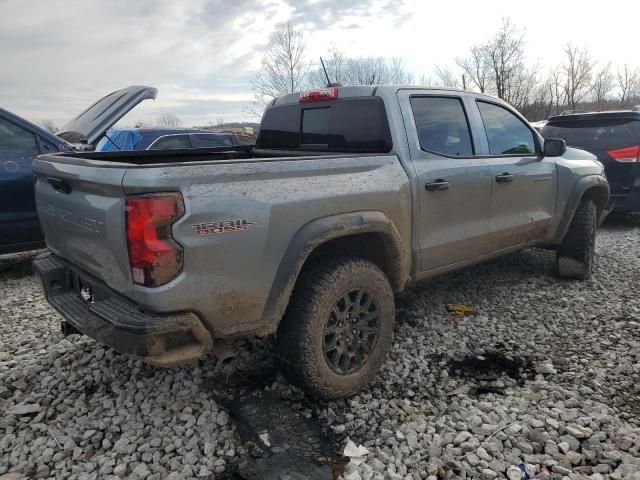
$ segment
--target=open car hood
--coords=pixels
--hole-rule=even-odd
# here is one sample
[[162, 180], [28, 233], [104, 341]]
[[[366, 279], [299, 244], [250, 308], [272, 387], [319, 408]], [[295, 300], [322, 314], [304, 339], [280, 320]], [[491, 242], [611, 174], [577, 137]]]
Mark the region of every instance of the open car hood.
[[142, 101], [148, 99], [156, 99], [158, 89], [146, 86], [130, 86], [108, 94], [89, 107], [61, 128], [58, 136], [71, 143], [85, 143], [92, 146], [120, 119]]

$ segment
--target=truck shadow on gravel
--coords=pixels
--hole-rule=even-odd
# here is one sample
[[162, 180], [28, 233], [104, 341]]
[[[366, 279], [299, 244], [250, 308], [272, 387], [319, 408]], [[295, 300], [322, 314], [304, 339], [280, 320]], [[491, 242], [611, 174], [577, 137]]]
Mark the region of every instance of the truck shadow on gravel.
[[10, 279], [17, 279], [32, 275], [33, 275], [33, 261], [37, 255], [43, 252], [42, 250], [38, 250], [38, 251], [6, 255], [0, 255], [0, 282]]
[[614, 213], [610, 213], [606, 218], [601, 226], [602, 229], [609, 230], [632, 230], [636, 228], [640, 227], [640, 214], [632, 215], [620, 214]]

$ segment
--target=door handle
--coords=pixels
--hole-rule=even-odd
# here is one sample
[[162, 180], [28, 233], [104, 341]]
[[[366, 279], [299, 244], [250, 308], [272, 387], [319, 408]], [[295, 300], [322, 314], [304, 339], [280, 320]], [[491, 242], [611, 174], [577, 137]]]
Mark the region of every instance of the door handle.
[[49, 177], [47, 180], [57, 192], [65, 194], [69, 194], [72, 190], [70, 185], [64, 181], [65, 180]]
[[435, 191], [446, 190], [450, 188], [450, 182], [447, 181], [443, 179], [438, 179], [434, 181], [426, 184], [425, 187], [427, 191]]
[[505, 172], [501, 174], [496, 176], [495, 178], [497, 183], [508, 183], [513, 181], [515, 177], [516, 176], [507, 172]]

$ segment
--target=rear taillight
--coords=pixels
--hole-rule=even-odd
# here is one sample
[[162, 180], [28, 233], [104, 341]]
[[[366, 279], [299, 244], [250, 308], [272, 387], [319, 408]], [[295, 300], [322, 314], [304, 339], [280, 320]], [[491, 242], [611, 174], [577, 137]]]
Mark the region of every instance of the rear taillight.
[[299, 93], [299, 103], [310, 103], [323, 101], [336, 100], [338, 97], [338, 92], [339, 92], [337, 87], [330, 87], [328, 88], [319, 89], [315, 90], [303, 91]]
[[636, 162], [640, 161], [640, 146], [633, 146], [619, 149], [611, 150], [607, 152], [613, 159], [619, 162]]
[[172, 226], [184, 213], [183, 201], [180, 193], [170, 193], [126, 198], [126, 227], [129, 261], [134, 283], [150, 287], [154, 287], [167, 283], [178, 275], [182, 271], [183, 253], [182, 247], [172, 237]]

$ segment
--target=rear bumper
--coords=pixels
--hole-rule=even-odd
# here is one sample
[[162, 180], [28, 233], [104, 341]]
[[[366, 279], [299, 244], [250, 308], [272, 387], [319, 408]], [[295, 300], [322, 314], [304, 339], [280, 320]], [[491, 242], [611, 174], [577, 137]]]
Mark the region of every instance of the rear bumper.
[[614, 205], [614, 212], [624, 212], [629, 213], [640, 212], [640, 185], [635, 185], [628, 194], [620, 195], [611, 195], [611, 201]]
[[34, 260], [34, 269], [42, 285], [48, 302], [64, 317], [63, 330], [69, 330], [68, 326], [119, 352], [144, 357], [147, 362], [160, 367], [170, 367], [196, 360], [211, 350], [213, 342], [209, 333], [196, 315], [188, 312], [165, 315], [154, 315], [140, 311], [135, 304], [120, 296], [103, 283], [80, 271], [52, 254], [45, 254]]

